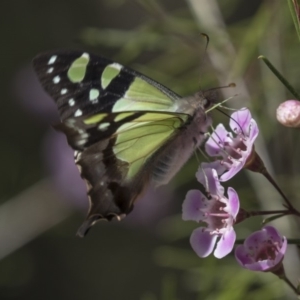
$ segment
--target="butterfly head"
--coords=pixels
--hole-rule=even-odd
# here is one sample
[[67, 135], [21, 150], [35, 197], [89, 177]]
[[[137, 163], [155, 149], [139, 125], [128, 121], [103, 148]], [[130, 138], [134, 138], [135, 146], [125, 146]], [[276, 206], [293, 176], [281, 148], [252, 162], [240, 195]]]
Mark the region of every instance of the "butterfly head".
[[227, 88], [231, 88], [236, 87], [235, 83], [231, 83], [226, 86], [223, 86], [212, 88], [202, 92], [203, 91], [196, 93], [201, 99], [203, 107], [204, 108], [206, 112], [210, 110], [211, 110], [212, 107], [217, 106], [218, 106], [220, 102], [217, 101], [218, 98], [217, 91], [221, 89]]
[[217, 95], [216, 90], [209, 90], [201, 92], [200, 91], [202, 99], [202, 104], [204, 109], [207, 110], [217, 103]]
[[197, 114], [199, 111], [203, 113], [217, 103], [217, 95], [215, 90], [209, 90], [205, 91], [200, 91], [191, 96], [184, 98], [180, 105], [179, 110], [188, 114], [193, 115]]

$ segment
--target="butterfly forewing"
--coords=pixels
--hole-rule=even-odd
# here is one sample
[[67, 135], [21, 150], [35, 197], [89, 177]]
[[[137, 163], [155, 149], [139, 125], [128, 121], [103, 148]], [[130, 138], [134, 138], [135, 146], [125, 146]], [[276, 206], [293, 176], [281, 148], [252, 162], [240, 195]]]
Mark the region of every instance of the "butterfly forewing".
[[175, 111], [176, 107], [176, 100], [181, 98], [170, 90], [149, 78], [137, 72], [123, 66], [108, 59], [91, 54], [77, 51], [59, 51], [49, 53], [41, 54], [34, 59], [34, 68], [43, 86], [50, 96], [56, 101], [62, 121], [68, 118], [93, 114], [99, 112], [108, 112], [142, 110]]

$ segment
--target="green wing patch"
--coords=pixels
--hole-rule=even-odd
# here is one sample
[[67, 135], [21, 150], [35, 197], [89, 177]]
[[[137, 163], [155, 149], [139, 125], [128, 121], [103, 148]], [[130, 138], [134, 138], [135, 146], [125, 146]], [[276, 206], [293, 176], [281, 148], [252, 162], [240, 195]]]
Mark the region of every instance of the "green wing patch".
[[163, 145], [188, 121], [189, 115], [180, 113], [173, 113], [163, 112], [135, 112], [114, 113], [108, 114], [102, 113], [87, 117], [72, 118], [68, 119], [63, 123], [57, 126], [58, 129], [64, 132], [67, 136], [69, 144], [75, 149], [82, 151], [90, 145], [102, 140], [107, 139], [114, 140], [112, 147], [112, 152], [119, 161], [123, 162], [128, 166], [126, 180], [130, 180], [136, 176], [148, 159]]
[[160, 111], [176, 111], [177, 107], [177, 102], [166, 94], [157, 88], [157, 87], [150, 84], [142, 78], [136, 77], [132, 83], [129, 87], [124, 96], [117, 101], [116, 102], [112, 109], [113, 112], [133, 110]]
[[69, 69], [67, 73], [68, 77], [71, 82], [76, 83], [81, 82], [85, 76], [86, 72], [87, 66], [90, 60], [90, 58], [89, 54], [85, 53], [83, 53], [80, 57], [74, 60]]
[[178, 128], [179, 129], [186, 121], [189, 116], [183, 114], [152, 113], [148, 112], [132, 121], [126, 123], [119, 127], [116, 133], [116, 140], [113, 151], [118, 159], [128, 163], [128, 170], [127, 179], [132, 179], [141, 169], [146, 162], [159, 148], [171, 138]]

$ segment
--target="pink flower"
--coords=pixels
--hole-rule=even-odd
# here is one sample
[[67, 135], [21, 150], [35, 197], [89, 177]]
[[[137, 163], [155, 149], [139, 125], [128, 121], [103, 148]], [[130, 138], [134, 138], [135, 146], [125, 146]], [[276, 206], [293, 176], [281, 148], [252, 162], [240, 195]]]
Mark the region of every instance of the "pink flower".
[[275, 228], [271, 226], [266, 226], [261, 230], [253, 233], [245, 240], [243, 245], [238, 246], [235, 251], [235, 256], [239, 264], [243, 267], [253, 271], [274, 271], [280, 266], [285, 254], [287, 246], [287, 241], [285, 237], [281, 236]]
[[300, 101], [294, 100], [287, 100], [279, 105], [276, 112], [277, 120], [283, 125], [287, 127], [300, 127]]
[[211, 254], [215, 247], [214, 256], [221, 259], [232, 251], [236, 237], [233, 227], [234, 222], [239, 210], [239, 199], [237, 194], [233, 188], [228, 188], [228, 199], [224, 195], [224, 189], [220, 184], [216, 170], [210, 169], [205, 169], [197, 172], [197, 179], [204, 185], [205, 185], [209, 194], [209, 199], [198, 190], [190, 190], [187, 194], [183, 204], [183, 220], [192, 220], [198, 222], [203, 222], [207, 223], [207, 227], [200, 227], [194, 230], [190, 238], [190, 242], [193, 249], [199, 257], [205, 257]]
[[206, 168], [215, 168], [220, 176], [220, 181], [226, 181], [230, 179], [242, 169], [252, 152], [253, 145], [256, 138], [258, 136], [259, 130], [255, 121], [251, 116], [250, 110], [244, 108], [233, 113], [231, 117], [229, 125], [233, 132], [228, 132], [222, 124], [218, 125], [213, 133], [206, 143], [205, 148], [209, 156], [216, 157], [221, 157], [223, 158], [210, 163], [202, 164]]

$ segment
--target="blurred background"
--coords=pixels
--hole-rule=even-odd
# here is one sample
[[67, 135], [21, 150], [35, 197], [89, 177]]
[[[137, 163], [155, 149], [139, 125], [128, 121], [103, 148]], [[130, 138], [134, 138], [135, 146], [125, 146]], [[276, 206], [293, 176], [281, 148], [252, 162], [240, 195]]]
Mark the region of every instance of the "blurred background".
[[[198, 91], [235, 82], [237, 87], [221, 90], [220, 100], [234, 96], [227, 105], [236, 108], [246, 106], [250, 108], [260, 127], [260, 137], [256, 144], [256, 149], [284, 191], [295, 203], [299, 192], [299, 142], [296, 131], [277, 124], [275, 116], [277, 104], [292, 97], [258, 57], [264, 54], [282, 73], [296, 89], [300, 89], [299, 74], [299, 43], [286, 1], [198, 0], [54, 0], [50, 1], [21, 0], [0, 2], [1, 69], [0, 74], [1, 97], [0, 122], [1, 139], [0, 208], [0, 299], [99, 299], [103, 300], [120, 299], [159, 300], [198, 299], [296, 299], [274, 275], [255, 273], [240, 269], [232, 254], [221, 261], [213, 257], [199, 259], [189, 246], [189, 235], [198, 224], [181, 221], [181, 205], [189, 188], [200, 188], [194, 177], [199, 163], [194, 156], [169, 185], [156, 191], [149, 190], [144, 199], [136, 204], [134, 211], [122, 222], [100, 223], [92, 229], [85, 239], [74, 236], [88, 209], [85, 187], [73, 162], [73, 155], [66, 143], [64, 136], [51, 128], [59, 120], [53, 101], [42, 90], [32, 70], [31, 61], [36, 54], [47, 50], [74, 48], [101, 54], [144, 73], [184, 96]], [[281, 199], [267, 181], [258, 174], [243, 171], [226, 185], [235, 188], [239, 194], [243, 209], [281, 209]], [[291, 246], [285, 259], [286, 271], [295, 284], [300, 272], [297, 250]], [[280, 232], [289, 237], [298, 238], [299, 222], [285, 218], [275, 223]], [[236, 226], [238, 237], [242, 239], [261, 226], [262, 219], [258, 217]], [[219, 122], [229, 122], [227, 118], [213, 111], [215, 127]], [[205, 32], [210, 38], [209, 48], [205, 51], [206, 42], [200, 32]]]

